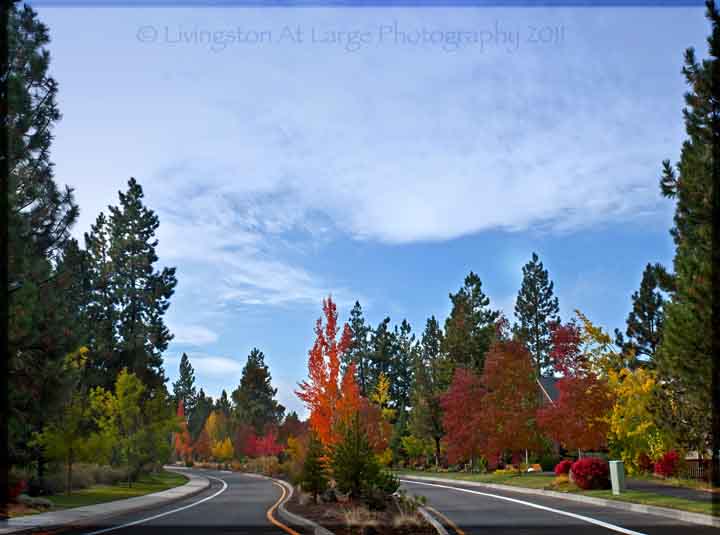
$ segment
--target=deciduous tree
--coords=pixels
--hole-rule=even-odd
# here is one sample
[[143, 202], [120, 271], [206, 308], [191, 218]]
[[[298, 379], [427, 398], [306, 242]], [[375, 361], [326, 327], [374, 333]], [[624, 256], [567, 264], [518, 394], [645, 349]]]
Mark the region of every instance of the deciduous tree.
[[[335, 303], [330, 298], [323, 300], [323, 314], [325, 318], [325, 325], [321, 317], [317, 320], [315, 328], [316, 339], [309, 353], [308, 368], [308, 379], [301, 382], [296, 393], [310, 411], [309, 425], [317, 434], [324, 445], [336, 443], [338, 437], [336, 427], [341, 418], [337, 411], [343, 396], [340, 377], [340, 368], [342, 357], [350, 346], [351, 334], [349, 328], [345, 323], [341, 334], [337, 324], [337, 312]], [[351, 386], [354, 372], [352, 364], [344, 374], [343, 383]]]
[[483, 398], [487, 392], [479, 377], [474, 371], [464, 368], [456, 368], [453, 379], [448, 391], [441, 397], [440, 402], [444, 412], [443, 417], [443, 427], [446, 433], [448, 458], [453, 463], [468, 461], [474, 463], [485, 449], [487, 442], [487, 433], [482, 424]]

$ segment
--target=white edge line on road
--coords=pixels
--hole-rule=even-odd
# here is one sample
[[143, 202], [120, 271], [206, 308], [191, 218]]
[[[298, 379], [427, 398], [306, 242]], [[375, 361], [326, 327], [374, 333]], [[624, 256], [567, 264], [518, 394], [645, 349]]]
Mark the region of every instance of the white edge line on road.
[[209, 496], [185, 506], [181, 507], [132, 522], [95, 531], [82, 534], [84, 535], [96, 535], [130, 527], [144, 523], [166, 516], [188, 509], [208, 501], [216, 497], [224, 492], [228, 488], [228, 484], [222, 479], [212, 476], [204, 475], [210, 479], [214, 479], [221, 482], [223, 486], [219, 491]]
[[511, 502], [520, 504], [534, 508], [551, 512], [561, 515], [578, 519], [588, 523], [597, 525], [625, 535], [647, 535], [647, 534], [635, 531], [589, 517], [541, 505], [526, 501], [499, 495], [446, 485], [416, 481], [412, 480], [400, 479], [404, 483], [418, 484], [442, 488], [484, 496], [490, 497]]

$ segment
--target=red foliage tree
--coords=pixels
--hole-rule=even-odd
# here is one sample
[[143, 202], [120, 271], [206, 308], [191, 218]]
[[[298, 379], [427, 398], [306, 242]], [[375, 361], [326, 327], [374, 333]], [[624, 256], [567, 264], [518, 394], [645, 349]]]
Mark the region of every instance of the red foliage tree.
[[185, 460], [189, 459], [192, 453], [192, 440], [187, 425], [187, 423], [184, 412], [184, 405], [182, 400], [178, 403], [177, 416], [179, 423], [180, 429], [175, 435], [174, 445], [176, 454], [178, 458]]
[[479, 377], [473, 371], [463, 368], [456, 368], [450, 388], [441, 398], [441, 405], [443, 409], [443, 425], [446, 435], [448, 457], [451, 463], [476, 459], [486, 447], [487, 437], [483, 430], [481, 418], [483, 407], [483, 398], [486, 392]]
[[278, 433], [276, 428], [273, 426], [268, 426], [265, 433], [262, 437], [257, 437], [254, 444], [255, 452], [256, 456], [275, 456], [284, 450], [282, 445], [277, 442]]
[[605, 447], [609, 424], [602, 419], [611, 409], [613, 404], [607, 382], [596, 375], [590, 368], [588, 360], [581, 350], [579, 329], [573, 324], [554, 326], [552, 330], [553, 349], [551, 353], [555, 370], [565, 375], [556, 384], [559, 395], [557, 401], [540, 408], [537, 413], [538, 424], [548, 435], [568, 449], [595, 450]]
[[315, 328], [316, 339], [309, 353], [308, 368], [308, 379], [300, 383], [296, 395], [303, 401], [310, 411], [309, 425], [317, 433], [324, 445], [334, 444], [338, 440], [337, 423], [347, 416], [359, 410], [359, 390], [354, 378], [354, 368], [349, 366], [340, 382], [341, 357], [349, 348], [352, 336], [346, 323], [338, 340], [337, 312], [335, 304], [329, 296], [323, 303], [324, 325], [321, 317], [317, 320]]
[[486, 357], [481, 382], [486, 391], [483, 397], [479, 418], [482, 427], [487, 432], [486, 455], [493, 454], [506, 450], [520, 451], [527, 448], [531, 449], [538, 445], [539, 439], [535, 422], [538, 398], [534, 367], [529, 352], [521, 343], [511, 340], [498, 340], [491, 347]]
[[237, 426], [234, 437], [233, 444], [236, 457], [239, 458], [246, 456], [253, 456], [250, 454], [255, 452], [255, 443], [256, 437], [252, 425], [242, 423]]
[[210, 458], [212, 454], [211, 443], [209, 435], [206, 429], [203, 429], [199, 435], [193, 447], [193, 452], [198, 458], [202, 460], [206, 460]]

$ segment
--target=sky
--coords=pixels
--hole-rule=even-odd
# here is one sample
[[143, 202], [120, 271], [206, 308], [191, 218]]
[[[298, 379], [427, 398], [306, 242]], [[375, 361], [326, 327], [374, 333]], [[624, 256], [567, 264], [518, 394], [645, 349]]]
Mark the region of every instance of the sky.
[[536, 251], [553, 279], [564, 320], [577, 308], [610, 331], [623, 325], [646, 262], [672, 263], [672, 203], [658, 194], [662, 160], [677, 161], [684, 136], [682, 56], [689, 45], [705, 56], [708, 27], [702, 8], [315, 8], [299, 9], [193, 8], [63, 8], [42, 6], [37, 9], [51, 32], [52, 75], [58, 80], [62, 120], [56, 127], [52, 153], [58, 182], [73, 186], [82, 212], [73, 233], [79, 238], [133, 176], [144, 186], [147, 204], [160, 215], [158, 266], [177, 266], [178, 285], [166, 320], [175, 337], [164, 357], [168, 378], [176, 379], [180, 354], [188, 353], [199, 385], [213, 397], [237, 387], [246, 357], [254, 346], [264, 351], [281, 404], [305, 414], [293, 391], [307, 373], [307, 356], [323, 297], [332, 294], [343, 320], [357, 299], [374, 326], [387, 315], [398, 325], [406, 317], [419, 333], [431, 314], [443, 321], [450, 309], [449, 293], [457, 291], [470, 269], [479, 274], [492, 305], [512, 319], [523, 266]]

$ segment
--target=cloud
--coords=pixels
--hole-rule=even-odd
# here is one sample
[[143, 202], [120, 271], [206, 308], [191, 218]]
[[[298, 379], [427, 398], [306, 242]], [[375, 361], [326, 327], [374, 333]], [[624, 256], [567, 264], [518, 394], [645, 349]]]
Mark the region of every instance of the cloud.
[[178, 345], [199, 346], [215, 343], [218, 339], [218, 334], [211, 330], [201, 325], [193, 325], [171, 324], [170, 331], [174, 334], [173, 343]]
[[[204, 384], [204, 379], [224, 379], [226, 382], [229, 377], [237, 376], [238, 380], [241, 374], [244, 364], [237, 360], [227, 357], [210, 355], [203, 353], [192, 353], [187, 354], [195, 372], [199, 383]], [[180, 358], [176, 356], [166, 356], [164, 360], [166, 369], [171, 370], [175, 370], [179, 365]]]

